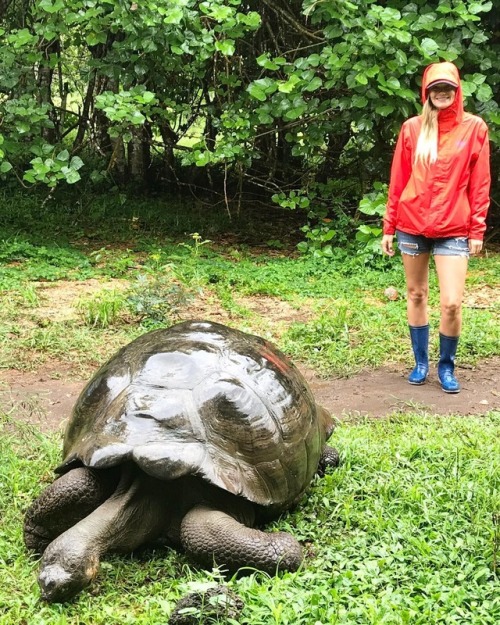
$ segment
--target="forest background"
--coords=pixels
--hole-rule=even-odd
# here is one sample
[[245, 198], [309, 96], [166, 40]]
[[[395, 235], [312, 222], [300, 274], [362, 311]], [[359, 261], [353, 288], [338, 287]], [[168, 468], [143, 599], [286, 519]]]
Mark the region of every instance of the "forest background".
[[403, 120], [420, 110], [420, 76], [427, 63], [448, 60], [460, 66], [467, 109], [484, 117], [490, 128], [494, 176], [488, 238], [494, 237], [493, 225], [499, 213], [500, 115], [500, 18], [491, 1], [433, 0], [390, 0], [378, 3], [372, 0], [205, 0], [0, 0], [0, 179], [4, 189], [4, 205], [16, 193], [45, 187], [51, 200], [72, 184], [78, 198], [113, 192], [182, 196], [204, 201], [204, 211], [225, 211], [229, 216], [275, 204], [285, 209], [298, 209], [303, 236], [299, 249], [328, 257], [355, 236], [359, 246], [377, 247], [393, 143]]

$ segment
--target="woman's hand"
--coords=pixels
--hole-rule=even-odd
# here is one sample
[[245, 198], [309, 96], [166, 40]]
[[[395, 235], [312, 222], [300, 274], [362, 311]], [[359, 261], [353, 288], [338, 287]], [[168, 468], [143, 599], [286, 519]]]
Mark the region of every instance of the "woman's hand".
[[[393, 248], [393, 243], [394, 235], [384, 234], [382, 240], [381, 244], [382, 252], [388, 256], [392, 256], [396, 253], [395, 252]], [[470, 245], [470, 240], [469, 243]]]
[[468, 242], [469, 251], [471, 255], [476, 255], [480, 253], [482, 249], [483, 245], [483, 240], [469, 239]]

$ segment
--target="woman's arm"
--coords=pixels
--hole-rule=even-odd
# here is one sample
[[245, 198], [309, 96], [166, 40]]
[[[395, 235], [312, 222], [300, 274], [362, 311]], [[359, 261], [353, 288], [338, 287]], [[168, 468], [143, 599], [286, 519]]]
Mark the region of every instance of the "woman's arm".
[[482, 241], [486, 227], [486, 218], [490, 201], [490, 186], [491, 182], [490, 165], [490, 151], [488, 134], [488, 130], [485, 123], [482, 135], [482, 143], [476, 158], [471, 168], [469, 182], [467, 191], [471, 212], [471, 218], [469, 234], [469, 241]]
[[404, 123], [398, 138], [392, 162], [390, 177], [390, 182], [387, 202], [383, 225], [383, 231], [385, 235], [393, 235], [395, 232], [397, 209], [400, 197], [408, 182], [412, 171], [412, 153], [409, 134], [407, 129], [407, 125]]

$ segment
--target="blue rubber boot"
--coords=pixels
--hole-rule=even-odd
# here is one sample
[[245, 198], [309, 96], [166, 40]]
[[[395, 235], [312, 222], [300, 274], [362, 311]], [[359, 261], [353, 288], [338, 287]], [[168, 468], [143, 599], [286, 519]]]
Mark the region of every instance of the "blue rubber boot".
[[454, 374], [455, 362], [455, 357], [457, 349], [459, 337], [450, 337], [440, 333], [440, 359], [438, 365], [438, 376], [443, 391], [449, 393], [457, 393], [462, 389]]
[[416, 365], [408, 377], [408, 383], [415, 385], [421, 385], [425, 383], [428, 375], [429, 367], [428, 349], [429, 337], [429, 325], [423, 326], [409, 326], [411, 339]]

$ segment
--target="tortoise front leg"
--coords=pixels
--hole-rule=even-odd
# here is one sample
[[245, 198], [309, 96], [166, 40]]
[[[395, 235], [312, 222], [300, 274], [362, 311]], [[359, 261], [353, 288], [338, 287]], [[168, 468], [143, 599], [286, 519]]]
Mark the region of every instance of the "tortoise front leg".
[[187, 553], [204, 566], [225, 565], [231, 573], [243, 567], [255, 568], [273, 575], [280, 570], [297, 570], [303, 559], [302, 549], [298, 541], [289, 534], [282, 532], [267, 533], [247, 526], [223, 511], [199, 504], [188, 512], [181, 523], [181, 542]]
[[112, 471], [97, 471], [81, 467], [72, 470], [60, 477], [44, 490], [41, 494], [30, 506], [26, 512], [24, 526], [24, 540], [27, 548], [34, 551], [38, 554], [42, 554], [49, 543], [61, 534], [84, 518], [103, 503], [114, 491], [118, 482], [119, 473]]
[[164, 525], [166, 510], [164, 500], [157, 495], [159, 488], [158, 481], [140, 474], [136, 475], [130, 467], [124, 469], [121, 479], [115, 492], [90, 514], [56, 538], [44, 551], [38, 580], [43, 598], [49, 602], [63, 602], [69, 600], [92, 581], [97, 574], [101, 556], [110, 550], [131, 551], [148, 541], [157, 538]]

